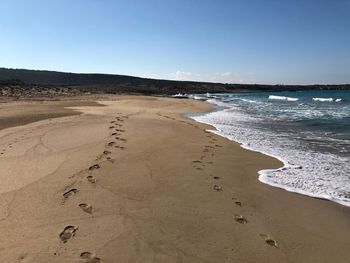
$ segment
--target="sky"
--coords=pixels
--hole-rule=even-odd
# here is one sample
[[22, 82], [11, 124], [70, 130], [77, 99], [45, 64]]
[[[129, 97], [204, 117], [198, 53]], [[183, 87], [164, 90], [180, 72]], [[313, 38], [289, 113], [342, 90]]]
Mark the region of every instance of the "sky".
[[119, 74], [153, 78], [231, 83], [300, 84], [331, 84], [350, 83], [350, 0], [146, 0], [0, 0], [0, 67], [53, 70], [69, 72]]

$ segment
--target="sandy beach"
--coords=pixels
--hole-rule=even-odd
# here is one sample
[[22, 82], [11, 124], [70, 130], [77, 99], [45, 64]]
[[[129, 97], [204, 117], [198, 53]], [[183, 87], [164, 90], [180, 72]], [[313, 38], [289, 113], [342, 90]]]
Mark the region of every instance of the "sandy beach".
[[258, 171], [265, 168], [276, 168], [282, 165], [278, 160], [261, 154], [243, 149], [237, 144], [207, 131], [212, 127], [184, 118], [182, 114], [209, 111], [213, 107], [203, 101], [141, 96], [112, 95], [96, 102], [93, 98], [48, 102], [39, 101], [2, 103], [0, 114], [0, 230], [3, 234], [0, 244], [0, 262], [103, 262], [107, 263], [126, 262], [194, 262], [258, 262], [275, 263], [330, 262], [342, 263], [350, 262], [350, 209], [328, 201], [307, 197], [263, 184], [258, 181]]

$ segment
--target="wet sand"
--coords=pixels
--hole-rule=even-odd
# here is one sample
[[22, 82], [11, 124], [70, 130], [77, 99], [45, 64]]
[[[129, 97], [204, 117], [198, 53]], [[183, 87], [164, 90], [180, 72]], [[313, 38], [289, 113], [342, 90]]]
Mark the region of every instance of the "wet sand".
[[80, 106], [78, 105], [93, 106], [101, 106], [89, 97], [84, 99], [67, 100], [55, 101], [11, 101], [13, 102], [8, 101], [0, 100], [0, 130], [14, 126], [23, 125], [37, 121], [47, 119], [80, 114], [79, 112], [68, 109], [65, 107]]
[[[206, 131], [212, 127], [182, 118], [182, 113], [206, 111], [212, 109], [210, 105], [198, 101], [136, 96], [114, 96], [110, 101], [101, 101], [106, 107], [96, 107], [84, 104], [70, 105], [83, 114], [41, 120], [23, 125], [0, 130], [0, 181], [0, 230], [3, 234], [0, 244], [0, 262], [230, 262], [350, 262], [350, 209], [327, 201], [295, 194], [259, 183], [257, 172], [264, 168], [273, 168], [281, 166], [280, 162], [267, 156], [242, 149], [239, 145]], [[9, 117], [15, 110], [8, 110]], [[66, 111], [72, 113], [72, 107]]]

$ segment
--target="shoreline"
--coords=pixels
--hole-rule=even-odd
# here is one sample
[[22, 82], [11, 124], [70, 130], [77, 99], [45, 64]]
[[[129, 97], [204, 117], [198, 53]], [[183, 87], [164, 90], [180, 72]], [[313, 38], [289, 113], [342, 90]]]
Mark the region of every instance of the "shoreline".
[[[224, 135], [216, 125], [209, 122], [201, 121], [196, 119], [196, 114], [192, 117], [188, 117], [198, 122], [206, 124], [211, 126], [215, 129], [210, 131], [217, 135], [221, 136], [230, 140], [240, 145], [244, 149], [254, 152], [257, 152], [275, 159], [281, 162], [281, 166], [277, 168], [273, 169], [269, 169], [269, 168], [258, 171], [258, 178], [261, 183], [266, 184], [270, 186], [285, 190], [286, 191], [305, 196], [312, 198], [320, 199], [332, 202], [350, 208], [350, 203], [345, 201], [339, 200], [327, 195], [315, 194], [309, 191], [303, 190], [272, 182], [267, 179], [269, 171], [270, 172], [282, 171], [286, 169], [297, 169], [302, 166], [297, 166], [289, 164], [287, 160], [282, 157], [278, 155], [269, 153], [263, 150], [256, 149], [234, 139]], [[217, 102], [215, 103], [210, 101], [211, 99], [204, 101], [210, 104], [215, 108], [211, 111], [206, 113], [200, 114], [198, 116], [207, 114], [207, 113], [219, 111], [223, 108], [224, 109], [228, 107]]]
[[[279, 161], [263, 154], [244, 149], [237, 143], [215, 134], [207, 132], [212, 126], [187, 119], [182, 115], [188, 112], [204, 112], [211, 109], [211, 105], [205, 102], [154, 97], [134, 96], [112, 96], [102, 102], [105, 107], [81, 106], [76, 108], [83, 114], [37, 122], [0, 131], [0, 143], [12, 146], [0, 157], [2, 188], [0, 192], [0, 230], [6, 233], [7, 238], [1, 241], [0, 260], [9, 262], [87, 262], [81, 255], [105, 262], [235, 262], [289, 263], [294, 262], [346, 262], [350, 257], [348, 245], [350, 210], [336, 204], [299, 195], [261, 183], [256, 176], [259, 170], [268, 167], [278, 167]], [[6, 184], [12, 191], [4, 192]]]
[[[203, 122], [199, 122], [210, 126], [215, 129], [213, 130], [208, 129], [208, 131], [227, 139], [238, 144], [242, 148], [249, 151], [260, 153], [264, 155], [276, 159], [283, 165], [279, 167], [274, 169], [268, 168], [258, 171], [258, 180], [262, 183], [266, 184], [270, 186], [282, 189], [289, 192], [306, 196], [312, 198], [314, 198], [332, 202], [348, 207], [349, 206], [341, 202], [327, 198], [324, 198], [301, 191], [298, 192], [297, 189], [291, 189], [282, 185], [274, 184], [264, 180], [261, 176], [263, 176], [266, 171], [276, 171], [287, 167], [287, 162], [279, 157], [262, 151], [256, 150], [245, 145], [239, 142], [226, 137], [220, 133], [220, 131], [212, 124]], [[59, 102], [59, 104], [65, 104], [61, 106], [63, 111], [70, 110], [70, 112], [43, 115], [39, 117], [30, 118], [29, 117], [27, 121], [23, 121], [23, 119], [18, 120], [18, 122], [11, 123], [9, 126], [4, 126], [0, 124], [0, 130], [18, 126], [17, 123], [22, 123], [22, 125], [33, 123], [44, 120], [83, 114], [78, 110], [74, 108], [81, 106], [103, 106], [99, 102], [95, 102], [88, 97], [82, 97], [86, 99], [81, 103], [79, 99], [76, 98], [72, 100], [66, 98], [60, 101], [49, 101], [52, 102]], [[190, 116], [185, 116], [187, 115], [196, 114], [200, 115], [204, 114], [218, 110], [214, 104], [207, 101], [202, 101], [208, 104], [212, 107], [208, 111], [196, 113], [184, 113], [182, 117], [186, 119], [197, 121]], [[31, 101], [21, 101], [20, 104], [31, 104], [36, 101], [29, 100]], [[16, 102], [11, 100], [10, 102]]]

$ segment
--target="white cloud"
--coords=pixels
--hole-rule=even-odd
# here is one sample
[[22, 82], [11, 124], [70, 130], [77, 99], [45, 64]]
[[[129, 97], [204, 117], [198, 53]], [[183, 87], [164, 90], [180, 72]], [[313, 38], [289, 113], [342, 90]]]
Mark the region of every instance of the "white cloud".
[[232, 76], [232, 73], [230, 72], [225, 72], [220, 74], [222, 75], [220, 76], [224, 77], [228, 76]]
[[171, 79], [182, 81], [199, 81], [200, 79], [200, 74], [195, 74], [191, 72], [181, 71], [182, 70], [178, 70], [174, 73], [171, 73]]

